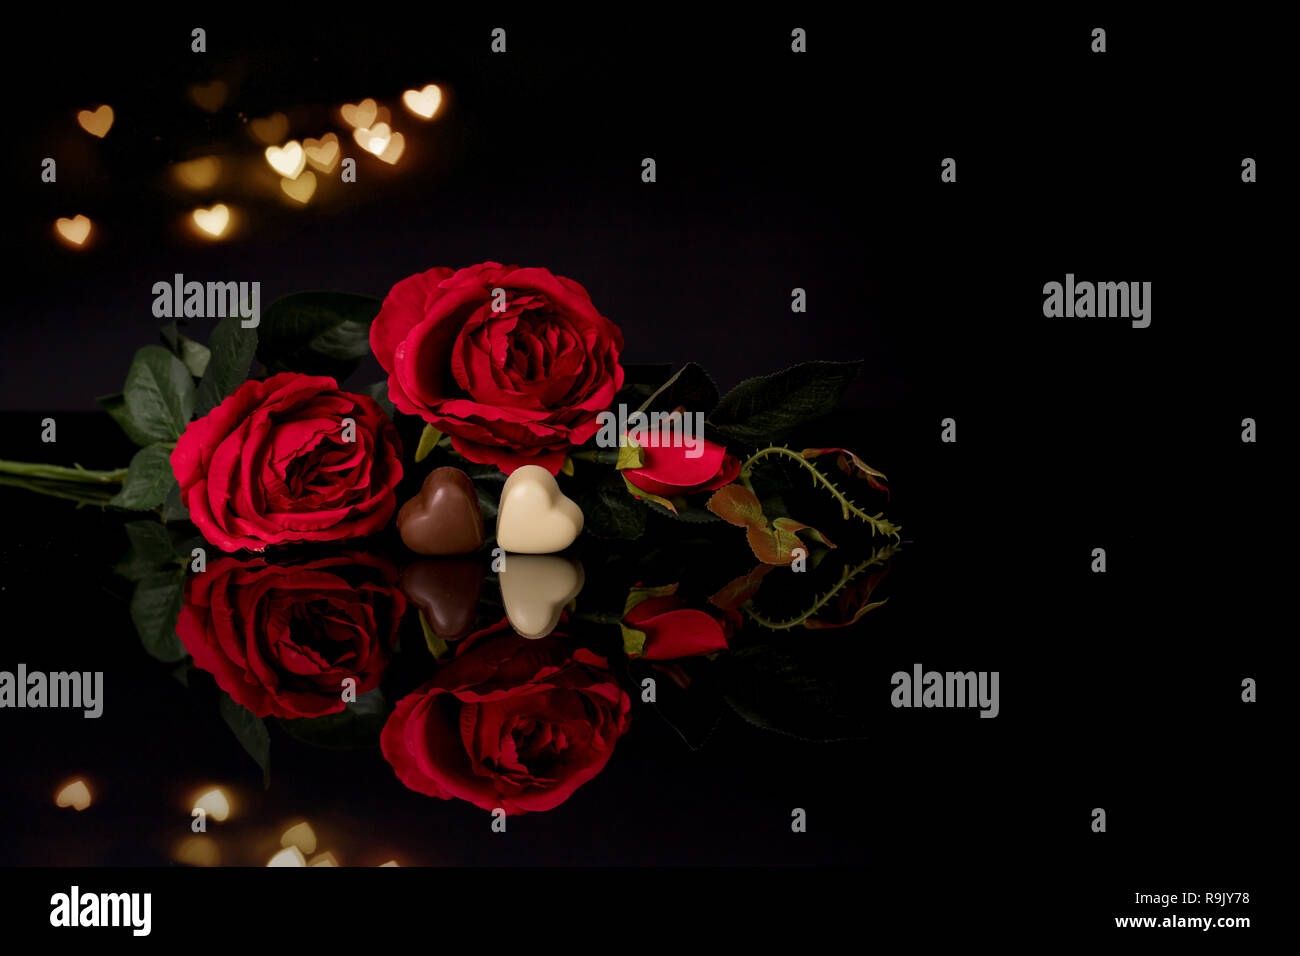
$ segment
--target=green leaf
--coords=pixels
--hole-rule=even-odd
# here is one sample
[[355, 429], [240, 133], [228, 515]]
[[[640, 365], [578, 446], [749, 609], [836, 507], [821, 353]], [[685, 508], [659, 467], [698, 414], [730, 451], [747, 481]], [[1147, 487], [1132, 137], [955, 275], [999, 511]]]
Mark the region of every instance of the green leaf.
[[135, 424], [127, 410], [123, 393], [116, 394], [97, 398], [96, 402], [111, 416], [131, 441], [138, 445], [143, 446], [151, 444], [154, 439]]
[[196, 402], [198, 416], [205, 416], [247, 380], [258, 343], [258, 328], [243, 328], [239, 315], [223, 318], [215, 327], [210, 338], [211, 360], [198, 388]]
[[629, 657], [640, 657], [644, 652], [644, 647], [647, 637], [645, 632], [628, 626], [620, 622], [620, 628], [622, 635], [624, 652]]
[[338, 713], [312, 718], [290, 719], [281, 718], [278, 722], [291, 737], [308, 744], [329, 749], [362, 749], [378, 747], [381, 732], [390, 710], [383, 694], [378, 688], [359, 696]]
[[208, 347], [184, 336], [180, 336], [178, 344], [180, 351], [178, 356], [194, 378], [200, 378], [205, 374], [211, 359], [211, 352]]
[[161, 346], [151, 345], [138, 350], [129, 369], [123, 394], [126, 410], [139, 433], [152, 441], [172, 441], [183, 433], [194, 411], [194, 383], [189, 371], [181, 361]]
[[179, 485], [174, 483], [164, 500], [162, 508], [162, 518], [164, 522], [190, 521], [190, 516], [188, 509], [183, 502]]
[[132, 619], [145, 650], [155, 659], [172, 663], [182, 660], [188, 653], [176, 633], [175, 627], [183, 602], [185, 574], [183, 569], [152, 573], [140, 580], [136, 587], [131, 600], [130, 611]]
[[651, 598], [669, 596], [675, 594], [679, 587], [679, 583], [675, 582], [667, 585], [648, 587], [630, 587], [624, 606], [623, 613], [624, 617], [639, 604]]
[[846, 389], [860, 369], [862, 363], [808, 362], [774, 374], [745, 380], [724, 396], [709, 417], [709, 423], [724, 440], [752, 445], [765, 444], [781, 439], [797, 426], [830, 413], [837, 408]]
[[397, 413], [394, 405], [389, 396], [388, 381], [385, 379], [365, 387], [362, 391], [376, 401], [390, 421], [395, 422]]
[[640, 537], [645, 528], [646, 512], [628, 493], [621, 473], [613, 472], [604, 476], [597, 485], [575, 491], [570, 495], [582, 510], [584, 517], [584, 528], [595, 536], [605, 538], [634, 539]]
[[643, 403], [637, 410], [642, 412], [650, 410], [671, 411], [681, 406], [688, 411], [701, 411], [707, 414], [718, 403], [718, 391], [711, 378], [701, 366], [691, 362], [683, 366]]
[[641, 446], [627, 437], [619, 446], [615, 468], [620, 471], [627, 469], [638, 469], [644, 467], [644, 452]]
[[340, 379], [351, 373], [369, 352], [369, 329], [382, 304], [380, 299], [334, 292], [309, 292], [289, 295], [271, 304], [261, 318], [257, 357], [273, 372], [289, 370], [309, 374], [330, 375]]
[[270, 778], [270, 736], [264, 721], [223, 693], [219, 705], [221, 715], [241, 745], [262, 770], [264, 788], [269, 788]]
[[426, 424], [421, 434], [414, 458], [417, 463], [423, 461], [435, 448], [442, 436], [442, 432], [431, 424]]
[[121, 489], [109, 502], [112, 506], [132, 510], [151, 510], [161, 506], [176, 483], [170, 460], [171, 449], [163, 445], [151, 445], [137, 452], [133, 457]]

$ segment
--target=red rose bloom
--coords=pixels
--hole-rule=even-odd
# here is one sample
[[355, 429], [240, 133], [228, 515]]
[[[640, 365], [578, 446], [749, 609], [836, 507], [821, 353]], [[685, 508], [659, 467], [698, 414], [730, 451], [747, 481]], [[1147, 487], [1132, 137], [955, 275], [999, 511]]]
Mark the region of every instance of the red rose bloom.
[[469, 636], [430, 681], [398, 702], [381, 735], [381, 750], [401, 781], [412, 790], [444, 799], [460, 798], [489, 811], [501, 807], [510, 815], [553, 809], [602, 770], [629, 724], [630, 698], [607, 671], [608, 661], [584, 648], [572, 648], [556, 634], [532, 641], [519, 636], [504, 621]]
[[[634, 432], [628, 437], [643, 449], [644, 461], [641, 467], [624, 469], [622, 474], [630, 484], [647, 493], [666, 498], [697, 492], [715, 490], [733, 481], [739, 474], [741, 463], [722, 446], [697, 436], [693, 440], [699, 444], [692, 448], [686, 447], [676, 430], [662, 428]], [[689, 457], [688, 451], [698, 453], [698, 457]]]
[[177, 634], [199, 668], [212, 673], [218, 685], [237, 702], [258, 716], [311, 717], [343, 711], [344, 679], [354, 678], [356, 695], [376, 688], [388, 663], [407, 600], [397, 586], [396, 568], [384, 557], [351, 553], [319, 560], [283, 565], [224, 557], [188, 578], [184, 605], [177, 621]]
[[298, 541], [333, 541], [375, 533], [386, 526], [396, 506], [394, 490], [402, 476], [399, 437], [376, 402], [371, 397], [340, 391], [335, 379], [282, 372], [263, 381], [247, 381], [206, 416], [191, 423], [178, 441], [170, 460], [190, 516], [208, 541], [224, 550], [264, 550], [267, 545]]
[[628, 627], [642, 632], [647, 636], [640, 657], [653, 661], [671, 660], [705, 655], [727, 649], [730, 638], [740, 626], [740, 611], [721, 611], [718, 615], [684, 605], [683, 600], [675, 594], [646, 598], [625, 614], [623, 621]]
[[389, 396], [400, 411], [419, 416], [451, 437], [454, 449], [473, 462], [495, 464], [507, 473], [524, 464], [537, 464], [557, 474], [570, 447], [583, 444], [598, 431], [597, 415], [609, 407], [625, 376], [618, 359], [624, 343], [619, 328], [597, 311], [584, 287], [541, 268], [521, 268], [489, 262], [455, 271], [441, 267], [407, 278], [392, 287], [370, 329], [370, 343], [377, 360], [389, 374]]

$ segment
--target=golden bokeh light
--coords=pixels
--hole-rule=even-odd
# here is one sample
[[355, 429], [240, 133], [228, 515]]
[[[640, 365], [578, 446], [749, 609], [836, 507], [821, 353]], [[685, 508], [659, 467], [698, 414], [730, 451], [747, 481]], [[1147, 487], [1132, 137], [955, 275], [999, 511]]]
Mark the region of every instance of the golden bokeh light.
[[324, 852], [312, 858], [308, 863], [308, 867], [316, 867], [320, 866], [335, 867], [339, 866], [337, 859], [331, 851], [325, 851]]
[[190, 214], [198, 234], [205, 238], [220, 239], [227, 233], [231, 219], [231, 211], [225, 204], [219, 203], [207, 209], [197, 208]]
[[86, 782], [81, 777], [67, 783], [57, 791], [55, 798], [55, 805], [61, 808], [70, 806], [79, 812], [89, 807], [92, 801], [90, 790]]
[[301, 144], [295, 140], [291, 140], [282, 147], [268, 146], [265, 151], [266, 159], [271, 168], [280, 175], [289, 179], [297, 179], [304, 169], [306, 162], [306, 155]]
[[90, 235], [92, 227], [92, 222], [88, 217], [79, 214], [72, 218], [58, 218], [55, 223], [55, 229], [58, 236], [71, 246], [78, 247], [82, 246]]
[[175, 164], [172, 168], [172, 176], [178, 184], [185, 188], [198, 191], [209, 189], [218, 181], [222, 168], [221, 160], [215, 156], [205, 156]]
[[208, 836], [193, 834], [180, 839], [172, 848], [172, 859], [180, 863], [192, 866], [203, 866], [210, 867], [219, 866], [221, 862], [220, 850], [215, 840]]
[[220, 787], [215, 787], [201, 793], [195, 797], [192, 803], [193, 809], [202, 809], [208, 817], [218, 822], [223, 822], [229, 818], [231, 810], [228, 797]]
[[264, 144], [269, 145], [282, 142], [288, 133], [289, 125], [287, 117], [282, 113], [274, 113], [267, 117], [250, 120], [248, 127], [249, 131], [254, 138]]
[[402, 102], [410, 112], [426, 120], [432, 120], [442, 105], [442, 90], [435, 84], [430, 84], [419, 90], [406, 90], [402, 96]]
[[390, 165], [395, 165], [398, 160], [404, 151], [404, 138], [401, 133], [393, 132], [386, 147], [378, 156], [380, 160]]
[[327, 175], [333, 172], [338, 163], [341, 152], [337, 135], [331, 132], [318, 139], [307, 138], [302, 142], [308, 163], [315, 169]]
[[83, 110], [76, 115], [79, 125], [87, 132], [99, 138], [106, 136], [114, 122], [114, 113], [111, 107], [107, 105], [101, 105], [95, 111]]
[[384, 123], [378, 123], [374, 127], [364, 128], [358, 128], [354, 130], [354, 137], [357, 143], [365, 150], [377, 156], [381, 156], [388, 147], [393, 135], [389, 126]]
[[287, 848], [293, 847], [298, 849], [303, 853], [309, 855], [315, 852], [317, 844], [316, 834], [308, 822], [302, 821], [288, 828], [282, 835], [280, 841], [281, 846]]
[[296, 179], [281, 178], [280, 185], [283, 192], [292, 199], [304, 205], [310, 200], [315, 191], [317, 182], [315, 175], [312, 171], [306, 170]]
[[378, 106], [373, 97], [362, 100], [359, 104], [345, 104], [340, 107], [340, 113], [344, 121], [349, 125], [355, 128], [361, 129], [370, 127], [376, 121]]
[[267, 863], [266, 867], [306, 867], [306, 861], [302, 851], [295, 846], [290, 846], [275, 853]]
[[399, 867], [398, 861], [394, 860], [390, 860], [380, 865], [380, 867]]
[[197, 106], [207, 112], [212, 113], [218, 112], [225, 103], [228, 93], [227, 85], [222, 80], [215, 80], [206, 84], [194, 84], [188, 90], [191, 101]]

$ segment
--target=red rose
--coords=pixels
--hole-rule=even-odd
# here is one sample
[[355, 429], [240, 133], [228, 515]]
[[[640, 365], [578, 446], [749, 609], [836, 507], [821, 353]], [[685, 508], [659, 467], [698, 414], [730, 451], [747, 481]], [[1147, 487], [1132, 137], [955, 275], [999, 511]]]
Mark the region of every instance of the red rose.
[[597, 415], [609, 407], [625, 376], [618, 359], [624, 343], [619, 328], [597, 311], [584, 287], [541, 268], [521, 268], [489, 262], [455, 271], [441, 267], [407, 278], [392, 287], [371, 327], [370, 343], [377, 360], [389, 374], [389, 396], [399, 410], [419, 417], [451, 436], [454, 449], [473, 462], [495, 464], [507, 473], [524, 464], [537, 464], [557, 474], [570, 446], [583, 444], [598, 431]]
[[740, 611], [723, 611], [718, 615], [686, 606], [676, 593], [644, 599], [624, 615], [623, 624], [646, 635], [641, 657], [651, 661], [670, 660], [705, 655], [727, 649], [729, 640], [740, 625]]
[[715, 490], [733, 481], [739, 474], [741, 463], [722, 446], [697, 436], [693, 440], [695, 447], [688, 447], [677, 428], [665, 427], [634, 432], [628, 437], [643, 449], [644, 461], [641, 467], [625, 469], [621, 472], [629, 483], [646, 493], [666, 498], [697, 492]]
[[230, 697], [259, 717], [271, 715], [288, 718], [313, 717], [344, 710], [344, 680], [353, 677], [357, 696], [378, 686], [389, 659], [407, 601], [397, 585], [397, 571], [388, 559], [368, 554], [350, 553], [324, 559], [281, 565], [223, 557], [187, 580], [185, 601], [177, 623], [177, 633], [198, 667], [211, 673]]
[[190, 423], [170, 457], [189, 515], [208, 541], [228, 552], [246, 548], [261, 552], [268, 545], [299, 541], [333, 541], [374, 533], [386, 526], [396, 506], [394, 490], [402, 476], [399, 437], [376, 402], [368, 396], [341, 391], [333, 378], [281, 373], [262, 381], [247, 381], [206, 416]]
[[381, 735], [381, 749], [402, 782], [415, 791], [444, 799], [461, 798], [489, 811], [501, 807], [509, 815], [553, 809], [603, 769], [629, 722], [630, 698], [607, 671], [608, 661], [584, 648], [572, 648], [556, 634], [532, 641], [519, 636], [504, 621], [469, 636], [430, 681], [398, 702]]

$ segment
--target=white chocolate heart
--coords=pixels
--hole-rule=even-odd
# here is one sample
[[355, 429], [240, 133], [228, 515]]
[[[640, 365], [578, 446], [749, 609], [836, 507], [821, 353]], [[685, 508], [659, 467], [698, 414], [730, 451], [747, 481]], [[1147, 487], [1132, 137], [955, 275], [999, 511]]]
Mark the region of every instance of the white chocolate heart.
[[556, 555], [517, 554], [506, 556], [498, 578], [507, 617], [515, 631], [525, 638], [536, 639], [548, 636], [555, 628], [566, 605], [581, 591], [584, 581], [583, 569], [579, 562]]
[[523, 465], [508, 476], [501, 493], [496, 524], [497, 545], [507, 552], [526, 554], [549, 554], [561, 551], [570, 546], [581, 532], [584, 524], [583, 514], [578, 505], [562, 493], [553, 475], [538, 465]]

